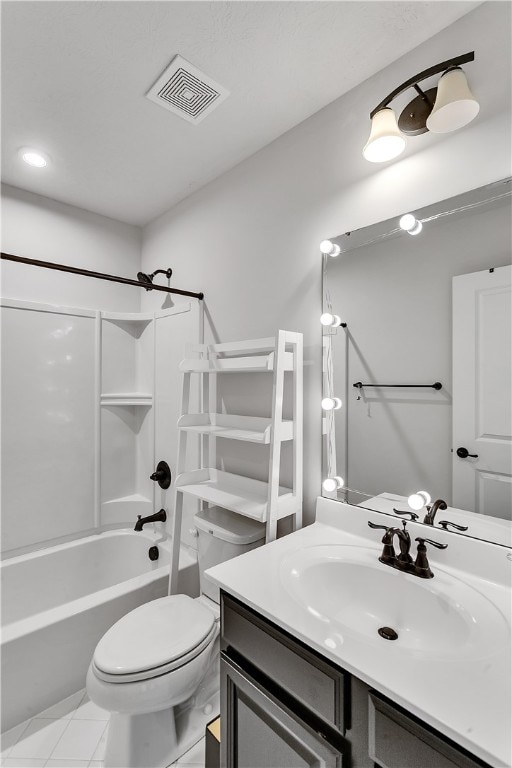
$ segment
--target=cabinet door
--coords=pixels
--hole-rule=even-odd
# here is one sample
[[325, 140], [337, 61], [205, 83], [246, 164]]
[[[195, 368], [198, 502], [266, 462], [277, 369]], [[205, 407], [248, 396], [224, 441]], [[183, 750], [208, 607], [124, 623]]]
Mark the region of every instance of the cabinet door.
[[342, 756], [338, 749], [329, 743], [323, 735], [317, 732], [285, 705], [263, 688], [252, 678], [222, 657], [221, 662], [221, 765], [225, 768], [327, 768], [342, 768]]

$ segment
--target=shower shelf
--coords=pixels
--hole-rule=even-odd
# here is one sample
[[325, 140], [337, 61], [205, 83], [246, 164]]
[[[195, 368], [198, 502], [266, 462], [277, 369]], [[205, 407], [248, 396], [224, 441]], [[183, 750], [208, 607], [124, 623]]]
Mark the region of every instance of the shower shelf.
[[112, 513], [117, 507], [121, 515], [121, 520], [131, 519], [135, 519], [138, 514], [146, 514], [153, 510], [153, 500], [141, 494], [136, 493], [127, 496], [109, 499], [102, 502], [102, 508], [107, 509], [111, 512], [109, 519], [113, 522]]
[[[212, 413], [205, 414], [186, 414], [181, 416], [178, 422], [178, 428], [188, 432], [222, 438], [264, 444], [269, 444], [271, 439], [272, 419], [266, 418]], [[294, 425], [292, 421], [283, 421], [281, 427], [281, 441], [293, 440]]]
[[[262, 522], [267, 521], [269, 484], [242, 476], [211, 468], [203, 468], [180, 474], [176, 479], [175, 486], [180, 492]], [[280, 486], [276, 506], [277, 520], [300, 511], [301, 501], [297, 496], [293, 494], [291, 489]]]
[[140, 406], [151, 407], [153, 403], [153, 398], [152, 394], [148, 393], [134, 392], [136, 393], [106, 393], [101, 395], [101, 406]]

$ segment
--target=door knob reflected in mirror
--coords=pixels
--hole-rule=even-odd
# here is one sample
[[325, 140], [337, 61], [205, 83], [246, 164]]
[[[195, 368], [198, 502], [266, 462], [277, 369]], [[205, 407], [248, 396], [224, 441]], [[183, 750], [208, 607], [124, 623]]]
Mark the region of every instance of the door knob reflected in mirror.
[[458, 457], [464, 459], [469, 457], [473, 458], [477, 458], [479, 454], [470, 454], [466, 448], [464, 447], [459, 447], [456, 452]]

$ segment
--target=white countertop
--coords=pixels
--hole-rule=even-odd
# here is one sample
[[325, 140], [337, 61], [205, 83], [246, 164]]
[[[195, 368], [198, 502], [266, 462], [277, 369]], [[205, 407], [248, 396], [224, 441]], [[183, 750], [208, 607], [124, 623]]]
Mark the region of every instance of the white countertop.
[[[318, 618], [293, 597], [283, 584], [281, 578], [283, 563], [296, 550], [319, 545], [348, 545], [374, 548], [376, 560], [380, 554], [382, 531], [369, 530], [367, 520], [383, 524], [380, 513], [325, 499], [318, 499], [317, 521], [312, 525], [260, 548], [210, 569], [207, 574], [217, 585], [348, 672], [353, 674], [475, 755], [496, 768], [510, 768], [512, 760], [511, 729], [511, 659], [510, 638], [476, 660], [455, 652], [443, 658], [402, 651], [399, 641], [376, 643], [355, 633], [335, 631], [325, 617]], [[454, 576], [488, 597], [507, 619], [510, 627], [512, 554], [502, 547], [436, 530], [434, 539], [449, 546], [445, 551], [429, 550], [429, 559], [434, 573]], [[424, 526], [408, 522], [411, 537], [424, 535]], [[401, 573], [404, 578], [418, 578]]]

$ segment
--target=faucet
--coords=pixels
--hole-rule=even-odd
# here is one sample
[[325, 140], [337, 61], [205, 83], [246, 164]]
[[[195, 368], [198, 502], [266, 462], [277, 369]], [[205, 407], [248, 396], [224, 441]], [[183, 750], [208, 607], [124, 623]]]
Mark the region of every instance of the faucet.
[[167, 517], [166, 513], [164, 509], [160, 509], [159, 512], [153, 514], [143, 518], [141, 515], [138, 515], [134, 530], [139, 532], [143, 530], [143, 526], [148, 523], [157, 521], [166, 522]]
[[441, 499], [437, 499], [431, 506], [427, 506], [427, 513], [424, 518], [423, 523], [427, 525], [433, 526], [436, 513], [437, 513], [438, 509], [445, 510], [447, 509], [447, 505], [445, 501]]
[[[418, 543], [416, 560], [413, 562], [410, 552], [411, 542], [410, 534], [406, 529], [407, 521], [403, 520], [403, 530], [396, 527], [389, 527], [368, 521], [368, 526], [374, 529], [381, 529], [385, 531], [382, 541], [384, 547], [379, 561], [389, 566], [406, 572], [421, 578], [433, 578], [434, 575], [431, 570], [429, 565], [425, 543], [429, 543], [439, 549], [446, 549], [448, 545], [439, 543], [428, 539], [419, 537], [415, 539]], [[399, 538], [400, 554], [397, 556], [394, 549], [393, 542], [395, 536]]]

